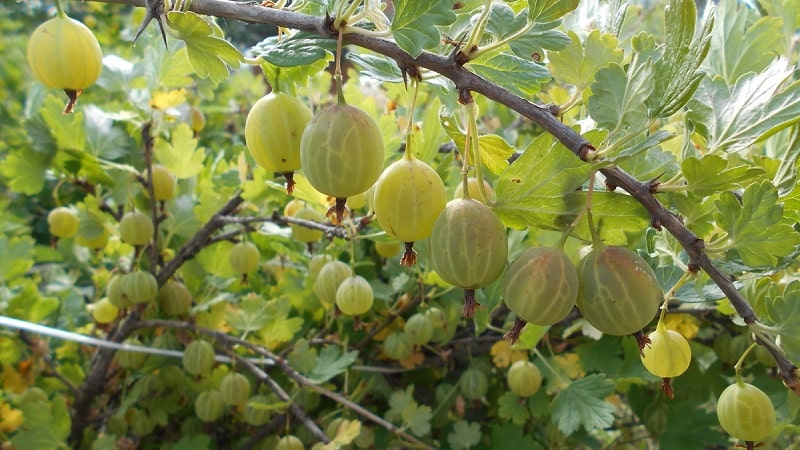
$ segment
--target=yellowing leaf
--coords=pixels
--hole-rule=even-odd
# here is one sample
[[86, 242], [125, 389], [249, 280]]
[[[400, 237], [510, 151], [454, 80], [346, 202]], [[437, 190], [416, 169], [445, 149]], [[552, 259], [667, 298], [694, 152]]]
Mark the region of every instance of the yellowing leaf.
[[4, 365], [2, 375], [1, 374], [3, 390], [9, 391], [16, 394], [19, 394], [23, 392], [29, 387], [29, 383], [25, 376], [21, 373], [16, 371], [11, 365]]
[[0, 432], [7, 434], [14, 431], [23, 423], [24, 419], [22, 411], [14, 409], [7, 403], [0, 403]]
[[699, 330], [699, 321], [695, 316], [684, 313], [680, 313], [676, 314], [667, 314], [664, 321], [666, 328], [677, 332], [687, 339], [691, 339], [695, 337]]
[[585, 375], [585, 373], [582, 367], [578, 354], [574, 353], [567, 353], [554, 356], [553, 360], [570, 379], [574, 379], [579, 378]]
[[399, 360], [400, 365], [408, 369], [413, 369], [421, 365], [424, 361], [424, 355], [421, 351], [417, 350], [413, 350], [406, 358]]
[[188, 124], [182, 123], [173, 131], [170, 142], [159, 139], [156, 141], [155, 148], [157, 159], [178, 178], [191, 178], [202, 170], [205, 157], [205, 153], [203, 148], [197, 148], [198, 141], [193, 138], [193, 132]]
[[160, 91], [153, 94], [150, 103], [151, 108], [161, 110], [166, 110], [166, 109], [178, 106], [186, 101], [186, 90], [182, 88], [181, 89], [166, 91], [168, 92]]
[[504, 340], [498, 340], [492, 347], [490, 352], [493, 357], [493, 362], [496, 367], [501, 368], [505, 368], [517, 361], [528, 358], [526, 352], [517, 350], [513, 350], [511, 345], [508, 341], [503, 339]]
[[335, 450], [351, 443], [358, 437], [361, 431], [361, 422], [357, 420], [343, 420], [340, 424], [336, 431], [336, 433], [331, 442], [322, 447], [323, 450]]

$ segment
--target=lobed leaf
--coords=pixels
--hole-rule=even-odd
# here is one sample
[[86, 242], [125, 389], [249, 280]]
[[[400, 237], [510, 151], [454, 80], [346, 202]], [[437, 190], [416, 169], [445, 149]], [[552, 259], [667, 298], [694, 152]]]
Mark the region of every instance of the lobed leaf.
[[729, 88], [722, 78], [704, 79], [688, 106], [690, 110], [688, 117], [708, 141], [707, 145], [710, 152], [724, 151], [729, 152], [742, 152], [755, 143], [778, 132], [800, 121], [800, 82], [795, 82], [784, 88], [781, 87], [791, 76], [793, 71], [785, 59], [779, 58], [759, 74], [749, 73], [739, 78], [733, 88]]
[[391, 26], [392, 34], [397, 44], [414, 58], [418, 57], [424, 50], [436, 47], [441, 40], [437, 26], [445, 26], [454, 22], [456, 17], [452, 10], [452, 0], [427, 2], [414, 0], [395, 0], [395, 13]]
[[663, 57], [655, 62], [653, 91], [647, 103], [652, 117], [667, 117], [675, 113], [687, 103], [697, 88], [704, 75], [698, 70], [709, 51], [711, 31], [714, 23], [713, 16], [709, 14], [704, 20], [697, 35], [695, 35], [695, 24], [698, 17], [694, 0], [671, 0], [665, 11], [665, 40]]
[[217, 35], [217, 28], [205, 20], [200, 15], [190, 12], [171, 11], [166, 15], [171, 26], [177, 33], [177, 37], [185, 42], [187, 55], [190, 63], [196, 74], [202, 78], [208, 78], [217, 83], [224, 81], [230, 76], [228, 67], [236, 70], [244, 60], [243, 55], [231, 44], [223, 38]]
[[614, 422], [613, 406], [602, 400], [614, 391], [614, 383], [602, 374], [594, 374], [578, 380], [574, 381], [556, 395], [552, 403], [552, 417], [558, 428], [563, 434], [570, 435], [582, 427], [588, 431], [609, 426]]
[[783, 208], [778, 203], [777, 189], [767, 181], [749, 185], [740, 199], [728, 192], [722, 193], [716, 203], [717, 211], [714, 216], [718, 226], [728, 234], [727, 248], [736, 250], [743, 263], [751, 267], [772, 266], [776, 265], [779, 257], [788, 256], [800, 243], [800, 234], [787, 224], [783, 222]]
[[623, 52], [618, 46], [618, 40], [614, 35], [604, 34], [595, 29], [587, 37], [582, 45], [579, 38], [572, 30], [567, 33], [571, 43], [561, 51], [549, 53], [549, 69], [554, 79], [560, 82], [575, 85], [581, 90], [591, 84], [595, 77], [596, 72], [601, 68], [613, 63], [621, 63], [623, 56]]

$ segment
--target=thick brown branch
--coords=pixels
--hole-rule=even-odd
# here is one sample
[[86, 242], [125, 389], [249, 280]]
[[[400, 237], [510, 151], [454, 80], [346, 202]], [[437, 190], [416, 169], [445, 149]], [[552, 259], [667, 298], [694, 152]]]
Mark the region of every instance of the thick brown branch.
[[[571, 151], [580, 156], [593, 146], [581, 136], [564, 124], [546, 108], [534, 104], [491, 82], [476, 75], [449, 57], [426, 52], [414, 59], [392, 41], [350, 33], [343, 38], [345, 43], [359, 46], [393, 58], [401, 68], [422, 67], [442, 75], [454, 82], [457, 90], [469, 90], [481, 94], [514, 110], [535, 123], [552, 135]], [[651, 191], [649, 183], [640, 182], [619, 168], [608, 168], [600, 170], [611, 183], [625, 190], [648, 210], [655, 224], [659, 224], [675, 236], [687, 252], [694, 267], [703, 269], [728, 297], [731, 303], [747, 323], [758, 321], [751, 307], [726, 275], [716, 268], [702, 250], [702, 242], [656, 199]], [[310, 32], [326, 37], [336, 38], [326, 26], [323, 18], [263, 7], [256, 3], [235, 2], [224, 0], [193, 0], [190, 9], [197, 13], [249, 22], [262, 23]], [[775, 353], [775, 357], [782, 376], [786, 382], [794, 385], [798, 383], [794, 365], [782, 353]], [[101, 2], [144, 6], [145, 0], [93, 0]]]

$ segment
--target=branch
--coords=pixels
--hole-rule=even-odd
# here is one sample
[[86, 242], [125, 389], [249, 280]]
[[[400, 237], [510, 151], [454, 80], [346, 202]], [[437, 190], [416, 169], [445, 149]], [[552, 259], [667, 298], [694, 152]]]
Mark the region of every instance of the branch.
[[[299, 386], [307, 388], [329, 398], [400, 437], [424, 449], [435, 450], [434, 448], [366, 409], [342, 395], [314, 383], [296, 371], [281, 357], [258, 345], [236, 338], [225, 333], [198, 326], [194, 324], [186, 322], [166, 320], [150, 320], [138, 322], [136, 328], [149, 328], [160, 327], [187, 330], [207, 335], [223, 343], [228, 347], [241, 346], [259, 355], [270, 359], [290, 378], [296, 382]], [[271, 380], [266, 374], [251, 361], [236, 354], [230, 353], [234, 358], [261, 379], [262, 374]], [[290, 408], [297, 405], [290, 404]]]
[[[567, 148], [581, 158], [593, 148], [592, 144], [559, 120], [548, 108], [539, 106], [471, 72], [450, 57], [424, 52], [418, 58], [413, 58], [392, 41], [348, 32], [344, 37], [344, 42], [371, 50], [394, 59], [402, 71], [422, 67], [438, 73], [451, 80], [459, 91], [466, 90], [479, 93], [514, 110], [538, 125], [557, 139]], [[703, 242], [685, 226], [655, 198], [651, 183], [640, 182], [619, 167], [600, 169], [609, 181], [609, 185], [622, 188], [646, 208], [650, 214], [653, 226], [657, 229], [666, 228], [685, 249], [690, 258], [691, 267], [703, 269], [727, 296], [739, 315], [748, 323], [754, 323], [758, 320], [752, 308], [747, 301], [738, 291], [730, 278], [714, 266], [703, 250]], [[327, 25], [324, 18], [268, 8], [255, 3], [220, 0], [194, 0], [189, 9], [196, 13], [249, 22], [266, 24], [305, 31], [333, 39], [337, 36]], [[771, 354], [775, 359], [785, 383], [791, 386], [799, 385], [796, 367], [779, 351]], [[144, 6], [146, 0], [91, 0], [109, 3]]]

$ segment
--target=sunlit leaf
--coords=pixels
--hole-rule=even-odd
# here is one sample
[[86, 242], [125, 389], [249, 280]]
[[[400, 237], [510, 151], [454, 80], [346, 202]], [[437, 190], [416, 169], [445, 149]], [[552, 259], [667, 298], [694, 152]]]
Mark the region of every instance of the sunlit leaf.
[[397, 0], [394, 2], [395, 10], [394, 17], [391, 24], [392, 35], [399, 46], [413, 57], [419, 56], [423, 50], [432, 48], [438, 45], [440, 40], [439, 30], [435, 27], [451, 24], [455, 19], [455, 15], [452, 10], [452, 0], [427, 2], [414, 0]]
[[192, 12], [171, 11], [166, 15], [172, 27], [177, 33], [177, 37], [185, 42], [189, 61], [197, 75], [203, 78], [208, 78], [218, 83], [229, 77], [229, 67], [236, 70], [244, 60], [243, 55], [232, 45], [224, 39], [216, 35], [214, 27], [202, 17]]

